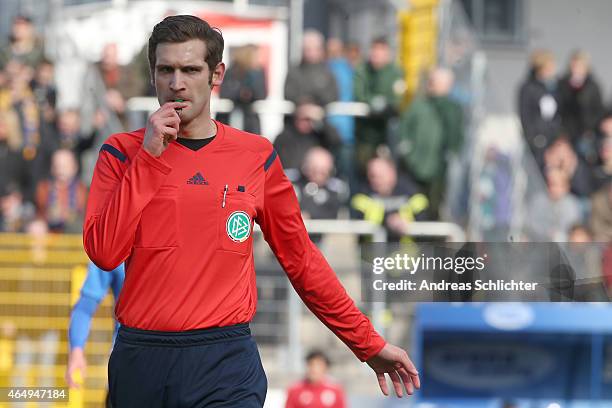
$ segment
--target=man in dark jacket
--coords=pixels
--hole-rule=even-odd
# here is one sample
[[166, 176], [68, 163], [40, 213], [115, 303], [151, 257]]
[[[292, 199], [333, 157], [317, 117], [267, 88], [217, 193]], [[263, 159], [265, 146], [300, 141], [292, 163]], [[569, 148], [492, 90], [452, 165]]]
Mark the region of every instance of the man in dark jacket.
[[325, 61], [325, 57], [323, 37], [320, 33], [314, 30], [308, 30], [304, 33], [303, 40], [303, 58], [301, 63], [297, 66], [292, 67], [287, 74], [285, 85], [285, 98], [297, 104], [306, 100], [323, 107], [329, 103], [338, 100], [338, 92], [336, 82], [332, 73]]
[[[289, 169], [285, 172], [293, 185], [302, 211], [303, 218], [314, 219], [337, 219], [341, 208], [348, 199], [348, 185], [341, 180], [333, 176], [334, 170], [334, 158], [329, 151], [321, 147], [313, 147], [306, 152], [301, 170]], [[322, 234], [309, 234], [310, 238], [317, 244], [321, 242]]]
[[81, 117], [79, 111], [72, 109], [60, 111], [57, 115], [56, 123], [42, 127], [41, 134], [40, 153], [37, 158], [35, 174], [36, 182], [49, 177], [51, 168], [51, 159], [54, 153], [59, 149], [63, 148], [71, 150], [75, 155], [78, 166], [78, 173], [80, 176], [83, 166], [82, 158], [84, 153], [91, 149], [95, 142], [99, 131], [104, 125], [108, 117], [100, 110], [95, 113], [92, 131], [86, 134], [81, 131]]
[[603, 112], [603, 106], [600, 88], [590, 70], [590, 63], [588, 55], [582, 51], [575, 51], [571, 57], [568, 72], [560, 79], [558, 88], [559, 108], [563, 126], [569, 137], [573, 147], [579, 155], [591, 165], [597, 163], [597, 152], [595, 136], [595, 131]]
[[539, 50], [534, 52], [531, 58], [531, 68], [527, 78], [520, 88], [518, 106], [525, 140], [540, 168], [544, 168], [543, 157], [545, 149], [550, 145], [559, 134], [561, 123], [558, 107], [555, 76], [556, 68], [554, 56], [548, 51]]
[[302, 212], [303, 218], [318, 219], [336, 219], [342, 205], [348, 200], [348, 186], [341, 180], [333, 176], [335, 166], [333, 157], [329, 151], [321, 147], [313, 147], [306, 152], [301, 172], [288, 170], [286, 173], [294, 186]]
[[598, 140], [598, 147], [600, 164], [593, 169], [593, 179], [594, 189], [597, 190], [601, 188], [606, 184], [612, 182], [612, 110], [609, 110], [603, 117], [599, 125]]
[[[261, 133], [259, 116], [253, 109], [253, 104], [255, 101], [265, 99], [267, 94], [266, 90], [265, 73], [262, 67], [259, 66], [257, 54], [259, 49], [254, 45], [246, 45], [235, 49], [232, 64], [226, 72], [223, 83], [220, 89], [220, 97], [230, 99], [234, 104], [234, 109], [232, 114], [218, 114], [217, 119], [222, 122], [236, 126], [247, 132], [257, 134]], [[233, 114], [242, 119], [234, 123], [230, 123], [230, 119]]]
[[324, 121], [324, 113], [323, 109], [316, 105], [309, 103], [302, 103], [296, 107], [293, 119], [285, 128], [279, 136], [274, 140], [274, 147], [280, 157], [284, 169], [300, 169], [302, 165], [305, 154], [311, 147], [320, 146], [334, 152], [341, 142], [340, 136], [335, 128]]
[[10, 132], [18, 132], [18, 121], [17, 114], [13, 111], [0, 111], [0, 194], [4, 194], [4, 192], [8, 191], [10, 186], [15, 186], [16, 189], [26, 193], [26, 198], [31, 200], [33, 196], [31, 189], [32, 188], [29, 170], [18, 145], [17, 147], [9, 138], [16, 135]]

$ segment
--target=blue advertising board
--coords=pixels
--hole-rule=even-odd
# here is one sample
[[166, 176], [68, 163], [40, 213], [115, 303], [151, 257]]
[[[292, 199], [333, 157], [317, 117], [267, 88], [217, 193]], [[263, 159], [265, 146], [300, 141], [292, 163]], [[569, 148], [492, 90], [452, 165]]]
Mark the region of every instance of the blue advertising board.
[[502, 407], [504, 402], [513, 401], [517, 407], [551, 407], [612, 406], [612, 308], [608, 303], [585, 304], [572, 303], [536, 304], [524, 303], [450, 304], [419, 304], [416, 311], [415, 336], [413, 356], [421, 374], [423, 386], [417, 397], [420, 404], [449, 407], [487, 406]]

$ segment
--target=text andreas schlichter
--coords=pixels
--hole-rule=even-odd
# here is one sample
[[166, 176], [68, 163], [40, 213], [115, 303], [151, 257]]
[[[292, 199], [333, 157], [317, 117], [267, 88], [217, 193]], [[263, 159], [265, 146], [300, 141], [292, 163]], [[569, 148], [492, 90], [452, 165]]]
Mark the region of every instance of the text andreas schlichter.
[[[445, 257], [420, 255], [415, 257], [407, 254], [395, 254], [395, 256], [387, 257], [375, 257], [372, 261], [372, 272], [375, 276], [372, 282], [373, 290], [378, 291], [466, 291], [535, 291], [538, 283], [512, 279], [462, 279], [454, 280], [452, 274], [463, 275], [467, 272], [477, 276], [485, 270], [487, 254], [481, 257]], [[447, 275], [448, 279], [433, 279], [436, 274], [441, 277], [440, 273]], [[421, 276], [415, 280], [417, 272], [430, 272], [425, 276]]]

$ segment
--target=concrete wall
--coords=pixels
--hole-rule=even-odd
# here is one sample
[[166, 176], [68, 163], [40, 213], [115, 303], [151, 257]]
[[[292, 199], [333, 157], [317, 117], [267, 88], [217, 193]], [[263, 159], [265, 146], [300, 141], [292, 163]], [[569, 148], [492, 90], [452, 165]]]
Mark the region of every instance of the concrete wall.
[[490, 112], [497, 113], [515, 112], [517, 88], [526, 74], [528, 57], [533, 49], [544, 47], [549, 49], [557, 56], [559, 69], [564, 72], [570, 54], [574, 48], [585, 49], [592, 57], [593, 70], [601, 86], [605, 100], [608, 104], [612, 103], [612, 25], [609, 20], [612, 15], [612, 1], [608, 0], [524, 0], [524, 13], [525, 43], [518, 45], [482, 44], [488, 59], [487, 107]]

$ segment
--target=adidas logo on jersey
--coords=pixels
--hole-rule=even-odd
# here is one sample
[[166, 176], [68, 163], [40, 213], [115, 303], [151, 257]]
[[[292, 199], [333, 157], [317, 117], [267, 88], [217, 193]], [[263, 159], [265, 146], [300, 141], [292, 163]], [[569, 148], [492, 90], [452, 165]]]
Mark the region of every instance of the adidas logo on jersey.
[[192, 177], [187, 180], [187, 184], [198, 185], [208, 185], [208, 181], [202, 176], [200, 172], [198, 172]]

